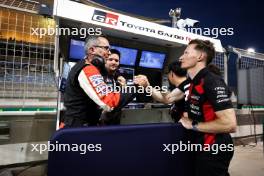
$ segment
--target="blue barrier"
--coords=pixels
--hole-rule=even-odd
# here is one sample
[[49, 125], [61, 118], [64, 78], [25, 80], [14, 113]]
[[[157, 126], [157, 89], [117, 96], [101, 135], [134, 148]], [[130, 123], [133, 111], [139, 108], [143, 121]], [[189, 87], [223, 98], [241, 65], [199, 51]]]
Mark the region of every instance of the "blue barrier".
[[163, 144], [175, 144], [186, 141], [186, 136], [187, 132], [180, 124], [149, 124], [145, 125], [137, 125], [115, 126], [100, 127], [78, 128], [70, 128], [57, 131], [53, 136], [50, 142], [53, 144], [76, 144], [80, 145], [85, 144], [101, 144], [101, 151], [88, 151], [84, 154], [79, 154], [82, 152], [70, 151], [50, 151], [48, 159], [48, 176], [83, 176], [101, 176], [105, 175], [124, 176], [177, 176], [191, 176], [192, 168], [191, 153], [178, 151], [173, 154], [167, 150], [163, 151], [165, 148]]

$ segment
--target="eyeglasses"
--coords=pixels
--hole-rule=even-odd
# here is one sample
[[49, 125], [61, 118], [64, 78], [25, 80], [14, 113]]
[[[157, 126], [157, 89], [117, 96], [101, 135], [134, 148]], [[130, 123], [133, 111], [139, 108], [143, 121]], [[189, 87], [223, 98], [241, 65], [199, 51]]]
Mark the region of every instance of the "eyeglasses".
[[109, 51], [110, 50], [110, 46], [102, 46], [96, 45], [93, 47], [98, 47]]

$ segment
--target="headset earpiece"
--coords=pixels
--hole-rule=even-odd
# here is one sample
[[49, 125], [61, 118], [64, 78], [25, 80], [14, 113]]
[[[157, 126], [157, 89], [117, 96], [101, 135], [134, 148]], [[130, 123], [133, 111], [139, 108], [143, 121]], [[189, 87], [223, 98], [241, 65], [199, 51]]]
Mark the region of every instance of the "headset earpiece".
[[93, 65], [99, 69], [102, 75], [108, 74], [107, 73], [105, 66], [105, 61], [102, 57], [98, 56], [94, 56], [93, 60], [91, 62]]

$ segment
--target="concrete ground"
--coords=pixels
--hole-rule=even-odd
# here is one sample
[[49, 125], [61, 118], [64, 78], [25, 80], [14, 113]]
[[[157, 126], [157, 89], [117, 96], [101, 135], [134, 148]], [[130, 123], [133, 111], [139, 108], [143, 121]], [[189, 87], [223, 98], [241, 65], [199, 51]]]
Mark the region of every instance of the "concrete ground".
[[230, 165], [229, 171], [231, 176], [263, 176], [264, 174], [264, 158], [263, 143], [259, 141], [257, 145], [253, 144], [248, 145], [244, 146], [240, 145], [235, 147], [235, 153]]

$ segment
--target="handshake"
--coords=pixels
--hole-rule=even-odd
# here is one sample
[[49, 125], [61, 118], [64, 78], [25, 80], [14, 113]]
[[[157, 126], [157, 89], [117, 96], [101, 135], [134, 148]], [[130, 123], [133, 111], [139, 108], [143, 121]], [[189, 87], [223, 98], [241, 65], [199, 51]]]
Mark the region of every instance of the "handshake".
[[[145, 88], [149, 86], [150, 86], [150, 84], [147, 77], [144, 75], [136, 75], [138, 76], [134, 76], [133, 83], [136, 85], [141, 86]], [[118, 76], [117, 78], [117, 82], [122, 86], [126, 86], [127, 84], [127, 83], [126, 79], [122, 76]]]
[[141, 86], [145, 88], [149, 86], [150, 86], [150, 84], [147, 77], [144, 75], [138, 75], [134, 77], [134, 84], [139, 85], [137, 86]]

